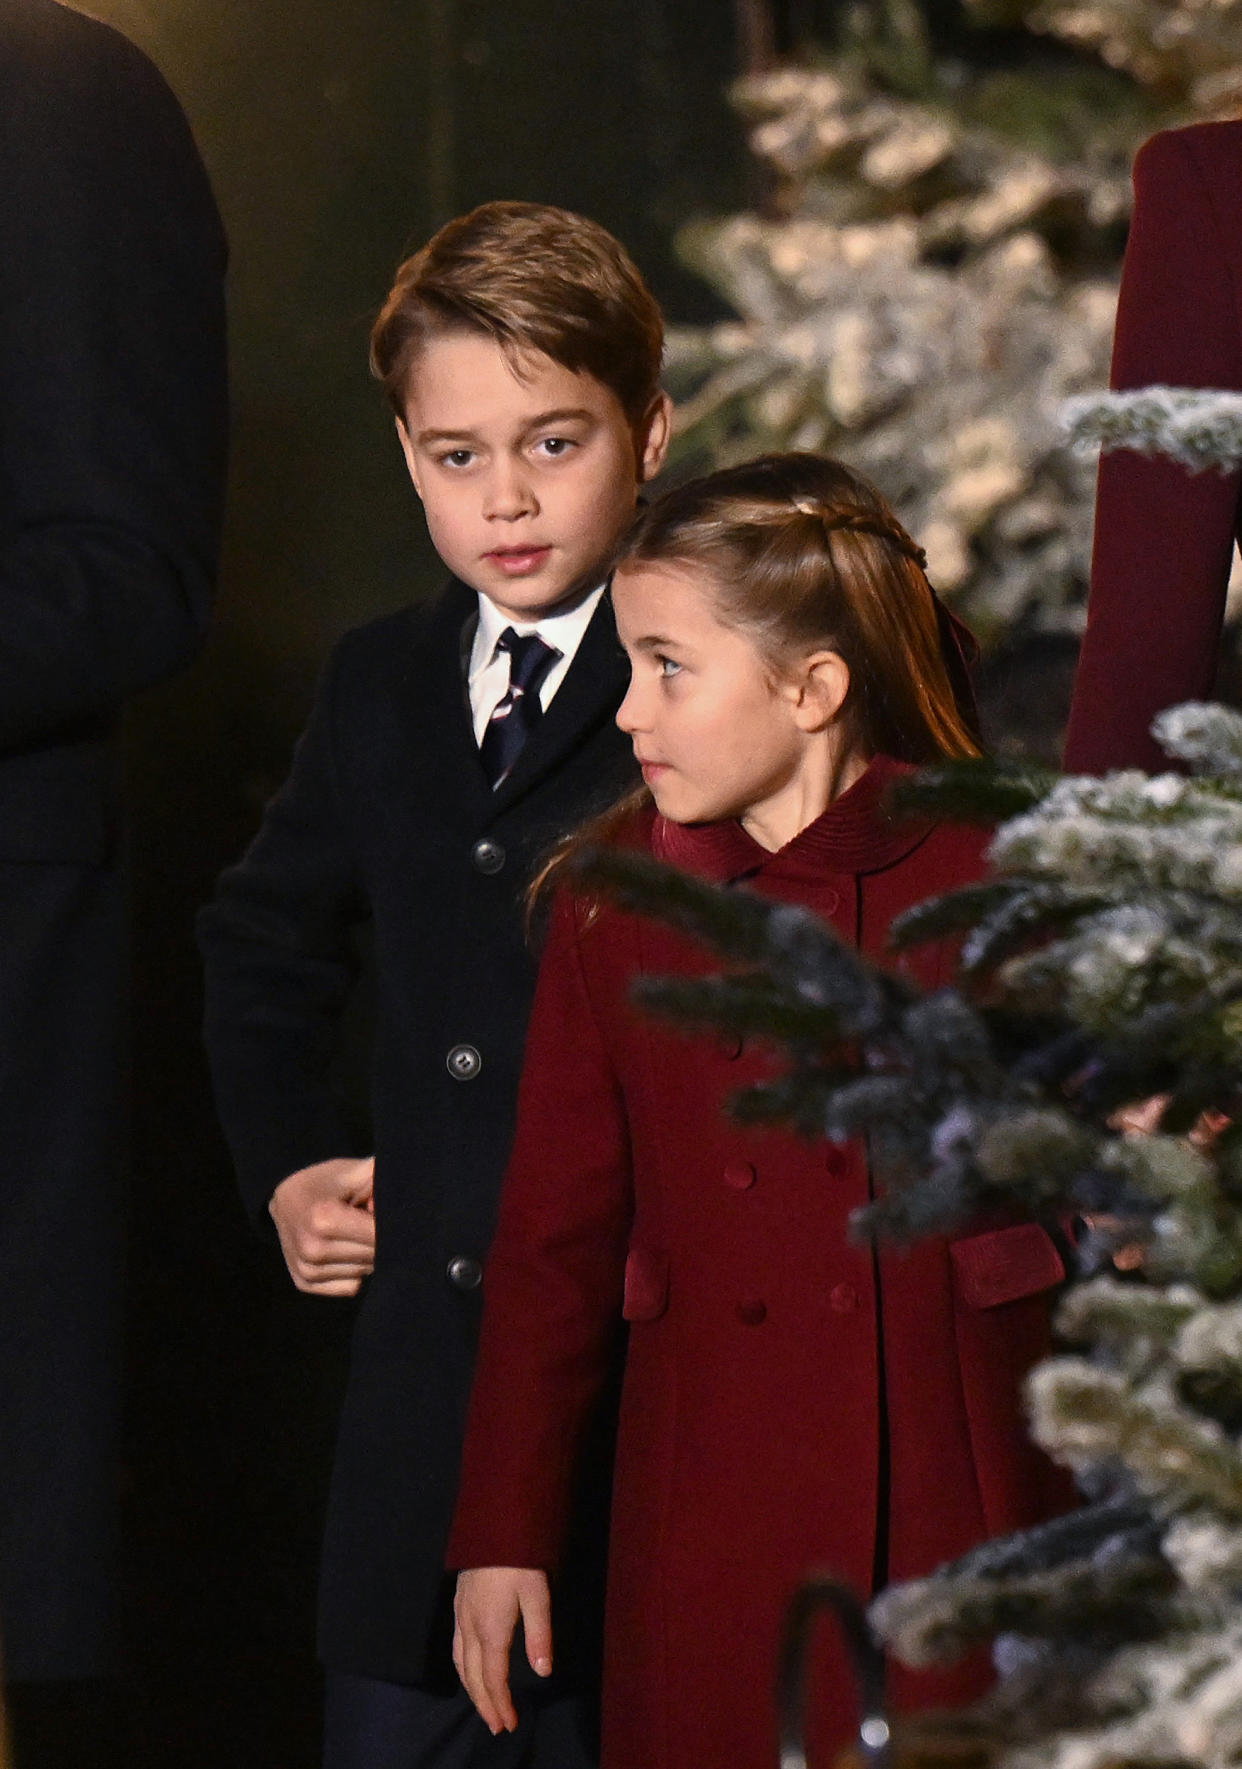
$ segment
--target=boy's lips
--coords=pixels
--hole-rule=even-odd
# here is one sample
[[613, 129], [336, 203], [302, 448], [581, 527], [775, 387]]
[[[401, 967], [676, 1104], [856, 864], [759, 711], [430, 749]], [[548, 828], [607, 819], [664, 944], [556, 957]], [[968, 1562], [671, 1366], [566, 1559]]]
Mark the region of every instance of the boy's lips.
[[521, 576], [536, 570], [545, 563], [551, 552], [551, 547], [545, 544], [492, 549], [484, 556], [508, 576]]

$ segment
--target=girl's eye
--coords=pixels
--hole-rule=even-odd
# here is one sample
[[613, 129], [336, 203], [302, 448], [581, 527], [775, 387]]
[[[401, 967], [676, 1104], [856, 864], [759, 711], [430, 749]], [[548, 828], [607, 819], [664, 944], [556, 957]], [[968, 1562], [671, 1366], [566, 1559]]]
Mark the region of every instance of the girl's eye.
[[660, 675], [664, 679], [671, 679], [681, 672], [683, 666], [672, 658], [662, 654], [657, 654], [655, 659]]

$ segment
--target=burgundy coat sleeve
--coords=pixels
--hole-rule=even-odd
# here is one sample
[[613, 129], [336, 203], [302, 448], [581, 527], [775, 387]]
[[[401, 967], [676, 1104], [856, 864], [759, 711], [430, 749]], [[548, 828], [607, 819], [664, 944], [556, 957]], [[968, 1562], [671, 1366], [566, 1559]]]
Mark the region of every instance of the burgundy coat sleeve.
[[579, 1443], [607, 1374], [619, 1324], [632, 1203], [629, 1137], [621, 1092], [596, 1021], [583, 970], [580, 941], [606, 937], [602, 923], [589, 923], [580, 935], [571, 901], [557, 907], [540, 971], [527, 1042], [514, 1147], [504, 1185], [497, 1231], [486, 1265], [484, 1319], [466, 1435], [457, 1509], [446, 1560], [450, 1568], [496, 1565], [555, 1568], [561, 1548]]
[[[1090, 773], [1128, 765], [1158, 769], [1168, 764], [1149, 734], [1152, 720], [1163, 707], [1211, 696], [1238, 510], [1239, 474], [1191, 473], [1175, 463], [1122, 450], [1103, 456], [1099, 472], [1088, 623], [1075, 684], [1065, 755], [1067, 768]], [[1157, 134], [1142, 147], [1134, 168], [1136, 206], [1124, 266], [1114, 345], [1111, 384], [1119, 390], [1154, 384], [1242, 390], [1242, 207], [1242, 124], [1209, 124]]]

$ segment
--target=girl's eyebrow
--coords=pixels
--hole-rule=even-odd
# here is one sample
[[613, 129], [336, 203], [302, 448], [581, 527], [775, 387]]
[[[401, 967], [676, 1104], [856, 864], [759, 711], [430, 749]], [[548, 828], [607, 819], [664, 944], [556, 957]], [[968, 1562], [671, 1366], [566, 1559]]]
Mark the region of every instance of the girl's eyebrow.
[[652, 651], [673, 646], [676, 642], [669, 638], [658, 635], [649, 635], [638, 638], [633, 641], [633, 649], [640, 651]]

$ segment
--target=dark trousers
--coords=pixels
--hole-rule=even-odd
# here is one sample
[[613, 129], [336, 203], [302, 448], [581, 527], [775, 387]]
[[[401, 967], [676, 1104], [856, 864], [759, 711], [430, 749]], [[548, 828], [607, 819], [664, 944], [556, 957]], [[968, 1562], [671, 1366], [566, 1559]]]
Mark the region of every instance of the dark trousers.
[[493, 1738], [463, 1691], [448, 1695], [360, 1676], [329, 1673], [326, 1682], [324, 1769], [596, 1769], [598, 1753], [584, 1703], [575, 1697], [514, 1691], [520, 1721], [516, 1732]]

